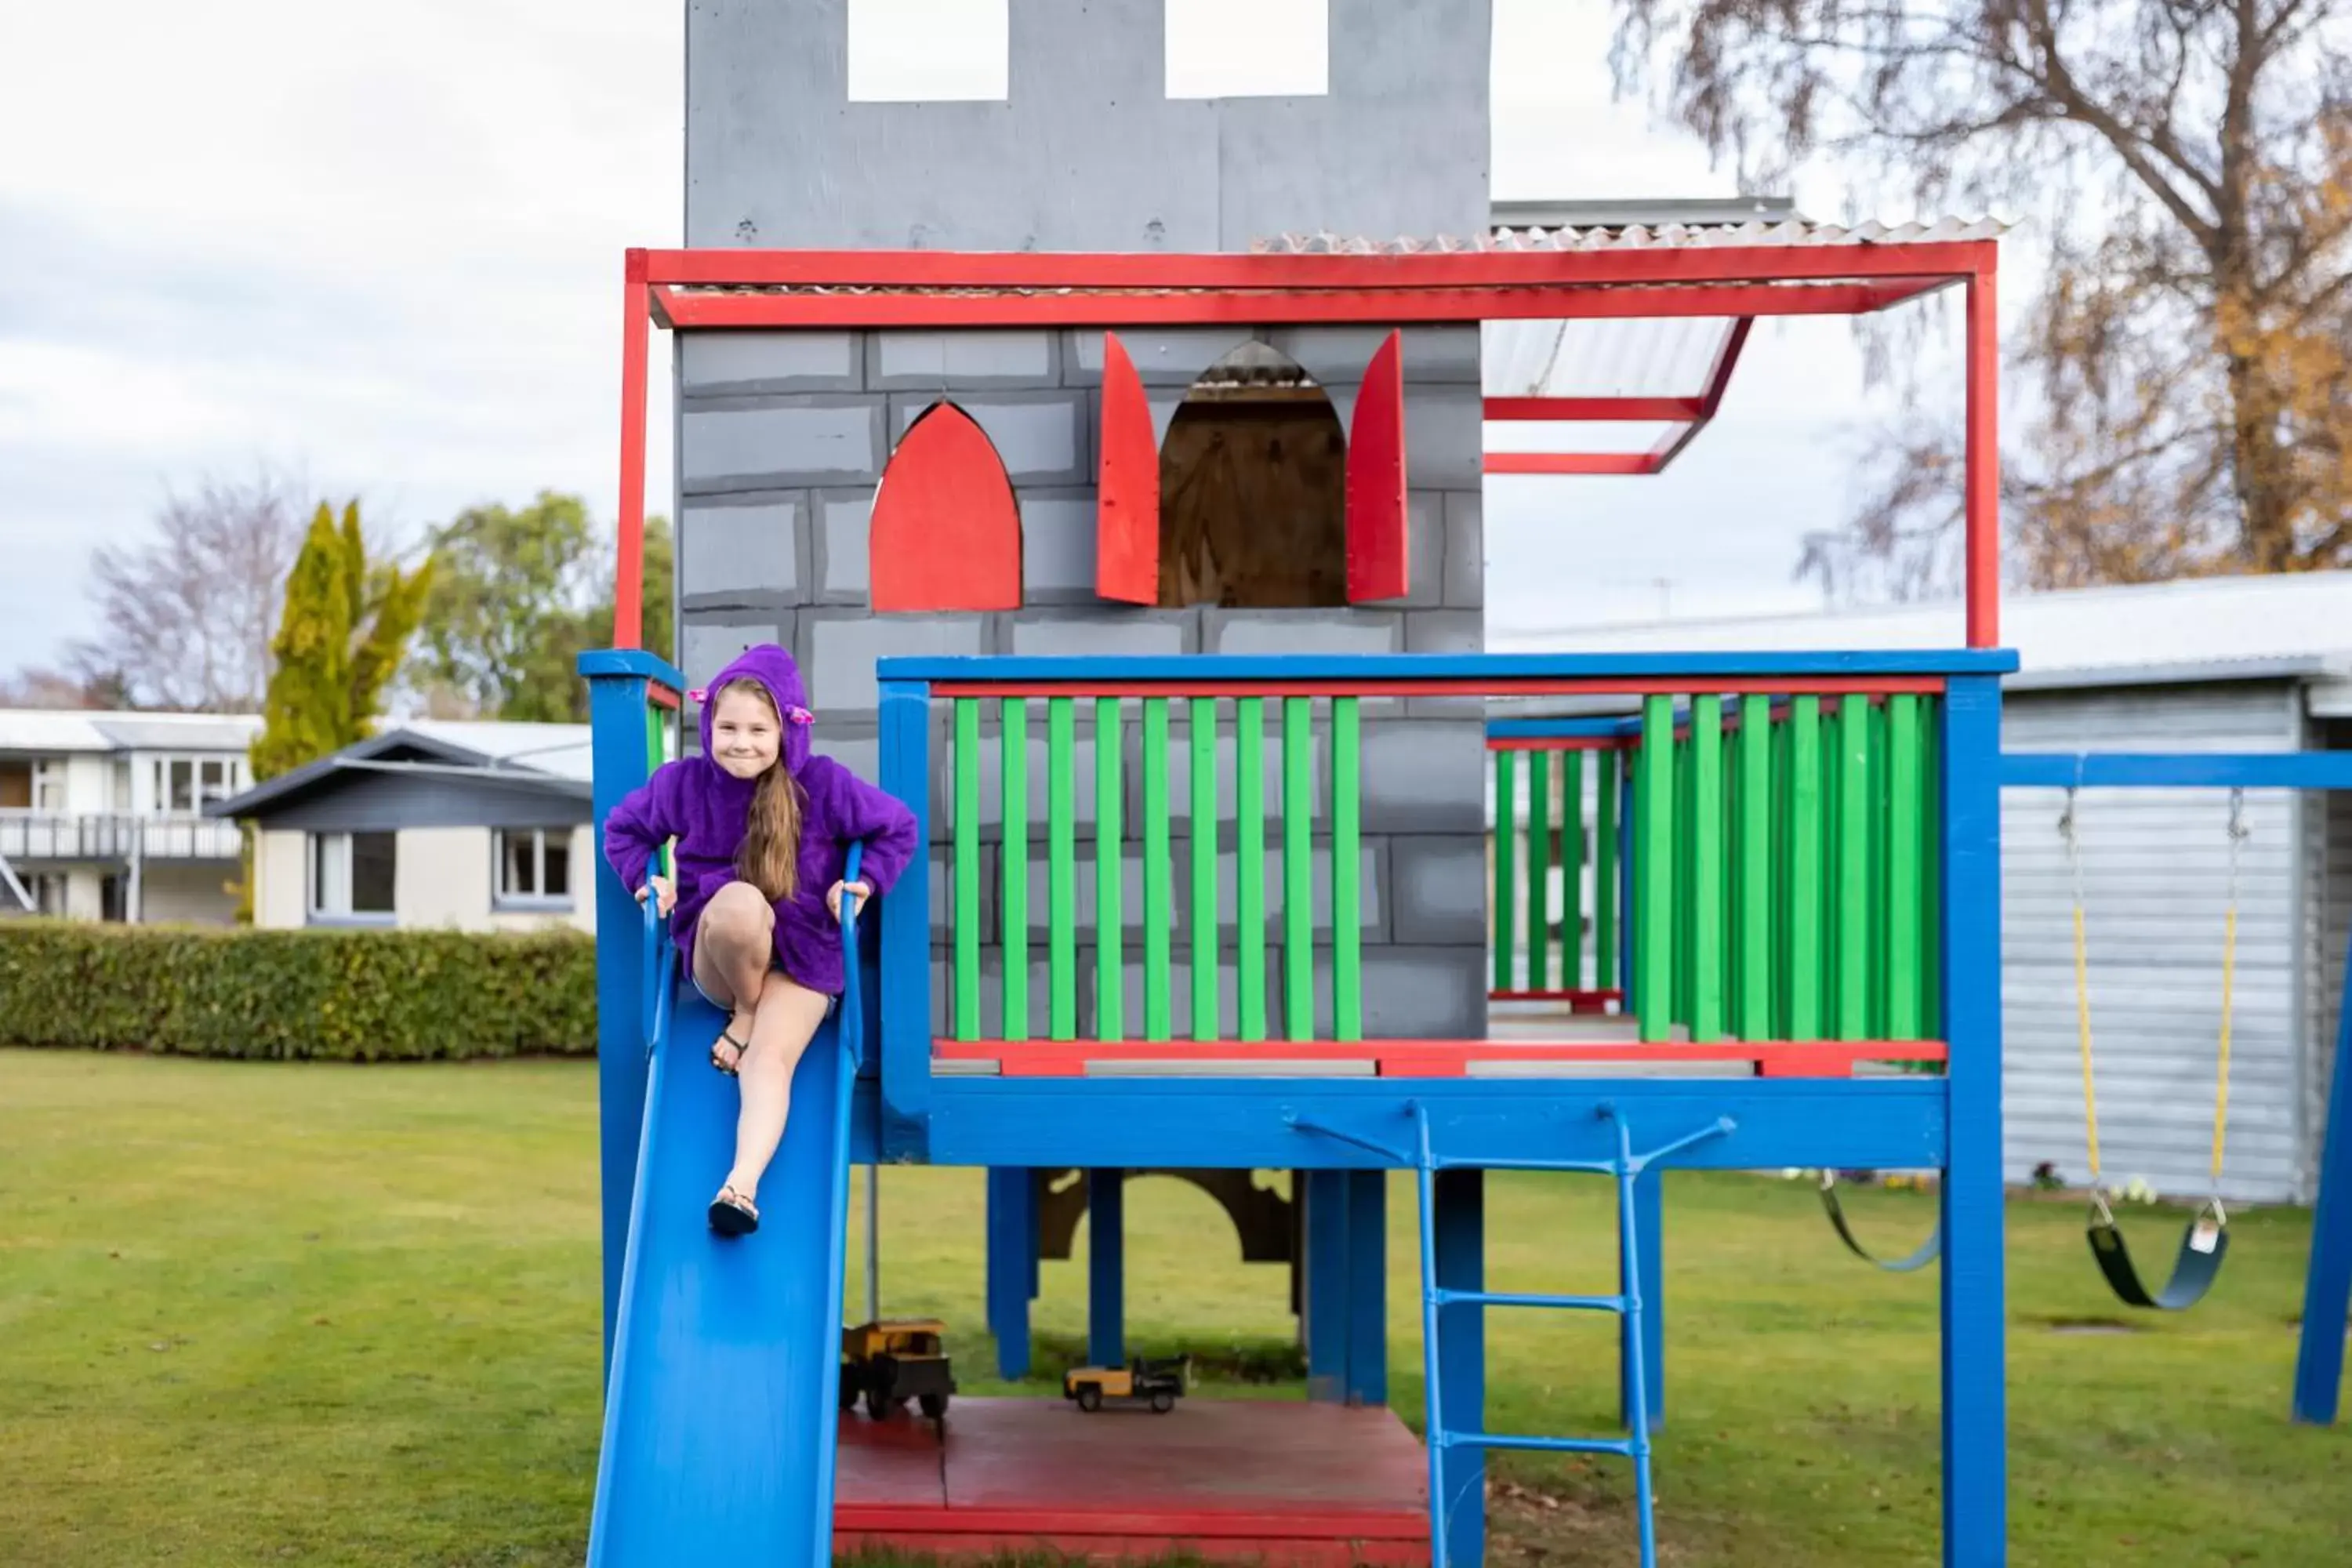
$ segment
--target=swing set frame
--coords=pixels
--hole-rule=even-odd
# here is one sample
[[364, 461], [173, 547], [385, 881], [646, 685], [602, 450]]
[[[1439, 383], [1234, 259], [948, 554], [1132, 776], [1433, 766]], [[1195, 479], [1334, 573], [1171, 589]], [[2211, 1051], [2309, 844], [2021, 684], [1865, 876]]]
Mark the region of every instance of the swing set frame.
[[[2342, 1384], [2347, 1311], [2352, 1311], [2352, 945], [2347, 945], [2341, 984], [2336, 1054], [2322, 1152], [2291, 1414], [2296, 1422], [2329, 1426], [2337, 1416]], [[2053, 789], [2068, 792], [2070, 815], [2075, 792], [2087, 789], [2168, 788], [2313, 792], [2352, 791], [2352, 752], [2186, 753], [2009, 752], [2002, 754], [2000, 784], [2004, 789]], [[2217, 1227], [2210, 1247], [2199, 1247], [2200, 1228], [2218, 1210], [2218, 1198], [2200, 1212], [2184, 1240], [2173, 1284], [2195, 1289], [2176, 1306], [2192, 1305], [2219, 1270], [2227, 1232]], [[2115, 1266], [2130, 1275], [2130, 1265], [2110, 1215], [2104, 1228], [2115, 1251], [2097, 1254], [2111, 1286], [2126, 1301]], [[2166, 1309], [2175, 1289], [2170, 1286], [2131, 1304]], [[2228, 999], [2224, 998], [2221, 1091], [2226, 1097]], [[2220, 1124], [2226, 1098], [2217, 1103], [2216, 1163], [2218, 1179]], [[2094, 1250], [2101, 1247], [2097, 1216], [2092, 1226]], [[2079, 894], [2076, 904], [2078, 966], [2081, 961]]]

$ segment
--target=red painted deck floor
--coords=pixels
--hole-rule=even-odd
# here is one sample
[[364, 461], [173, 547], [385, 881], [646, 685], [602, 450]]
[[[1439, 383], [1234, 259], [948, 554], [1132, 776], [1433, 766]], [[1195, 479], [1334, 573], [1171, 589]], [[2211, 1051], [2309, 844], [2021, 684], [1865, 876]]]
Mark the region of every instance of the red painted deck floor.
[[1058, 1399], [956, 1399], [950, 1409], [944, 1442], [929, 1422], [902, 1417], [877, 1424], [860, 1413], [842, 1416], [835, 1518], [837, 1550], [878, 1546], [949, 1557], [1045, 1550], [1097, 1560], [1148, 1558], [1180, 1552], [1198, 1558], [1327, 1568], [1428, 1563], [1425, 1460], [1421, 1445], [1390, 1410], [1312, 1404], [1186, 1399], [1165, 1416], [1139, 1408], [1108, 1408], [1088, 1415]]

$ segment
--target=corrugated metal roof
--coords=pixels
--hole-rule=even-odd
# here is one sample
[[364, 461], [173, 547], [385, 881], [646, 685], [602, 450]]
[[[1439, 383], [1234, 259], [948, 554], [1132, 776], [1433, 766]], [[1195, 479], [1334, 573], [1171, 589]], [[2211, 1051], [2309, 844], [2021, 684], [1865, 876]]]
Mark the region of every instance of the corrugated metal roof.
[[1591, 226], [1548, 228], [1500, 228], [1478, 237], [1386, 237], [1339, 235], [1328, 232], [1289, 233], [1252, 242], [1253, 254], [1361, 255], [1406, 255], [1493, 251], [1515, 252], [1843, 246], [1960, 242], [2000, 237], [2009, 226], [1998, 219], [1946, 217], [1933, 222], [1888, 225], [1872, 221], [1851, 226], [1796, 219], [1771, 222]]
[[[2088, 685], [2159, 680], [2274, 679], [2352, 671], [2352, 571], [2280, 575], [2200, 578], [2149, 584], [2007, 595], [2001, 607], [2002, 641], [2020, 654], [2021, 669], [2010, 685]], [[1860, 650], [1957, 647], [1964, 642], [1963, 610], [1958, 601], [1814, 614], [1545, 627], [1489, 627], [1486, 645], [1493, 651]]]
[[0, 751], [47, 754], [103, 754], [133, 750], [236, 752], [244, 751], [262, 726], [258, 716], [135, 711], [0, 709]]
[[419, 720], [398, 725], [399, 730], [474, 752], [500, 766], [534, 771], [574, 780], [591, 779], [591, 727], [582, 724]]
[[1696, 397], [1703, 394], [1735, 322], [1727, 318], [1667, 317], [1562, 321], [1522, 320], [1482, 322], [1482, 390], [1489, 396], [1566, 398], [1603, 397]]

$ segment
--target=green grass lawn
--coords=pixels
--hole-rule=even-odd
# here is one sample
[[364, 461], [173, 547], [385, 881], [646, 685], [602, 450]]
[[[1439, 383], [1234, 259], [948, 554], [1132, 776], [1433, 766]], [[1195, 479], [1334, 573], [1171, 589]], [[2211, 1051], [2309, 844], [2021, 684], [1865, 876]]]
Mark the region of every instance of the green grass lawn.
[[[571, 1564], [583, 1551], [598, 1431], [593, 1065], [577, 1063], [351, 1068], [0, 1052], [0, 1563], [75, 1568], [142, 1564]], [[2338, 1565], [2352, 1562], [2352, 1434], [2293, 1427], [2285, 1418], [2308, 1221], [2299, 1214], [2241, 1215], [2225, 1281], [2194, 1315], [2121, 1321], [2089, 1263], [2074, 1204], [2019, 1202], [2011, 1211], [2012, 1562], [2021, 1564]], [[1671, 1563], [1774, 1568], [1937, 1561], [1937, 1276], [1882, 1277], [1839, 1250], [1805, 1186], [1761, 1178], [1680, 1174], [1668, 1181], [1669, 1418], [1658, 1456], [1661, 1535]], [[1130, 1300], [1137, 1349], [1193, 1352], [1219, 1393], [1303, 1397], [1279, 1269], [1244, 1267], [1221, 1215], [1189, 1186], [1147, 1181], [1129, 1194]], [[987, 1394], [977, 1173], [894, 1168], [884, 1174], [886, 1310], [946, 1317], [966, 1389]], [[1583, 1315], [1504, 1313], [1490, 1330], [1491, 1420], [1497, 1427], [1561, 1432], [1604, 1429], [1615, 1411], [1614, 1322]], [[1614, 1272], [1608, 1192], [1599, 1184], [1498, 1175], [1489, 1192], [1491, 1281], [1500, 1289], [1607, 1289]], [[1630, 1478], [1621, 1462], [1501, 1464], [1496, 1557], [1554, 1565], [1632, 1562]], [[1420, 1419], [1412, 1192], [1400, 1181], [1391, 1204], [1392, 1397], [1408, 1422]], [[1045, 1266], [1038, 1391], [1083, 1341], [1083, 1256]], [[1907, 1247], [1930, 1222], [1928, 1199], [1872, 1191], [1848, 1200], [1872, 1236]], [[2169, 1250], [2171, 1216], [2148, 1216], [2143, 1252]]]

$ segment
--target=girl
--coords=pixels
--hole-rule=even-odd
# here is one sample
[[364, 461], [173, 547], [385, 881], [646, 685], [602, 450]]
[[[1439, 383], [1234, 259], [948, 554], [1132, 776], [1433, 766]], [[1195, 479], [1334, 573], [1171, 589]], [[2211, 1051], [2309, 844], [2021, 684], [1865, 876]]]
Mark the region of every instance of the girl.
[[[712, 1066], [739, 1079], [740, 1100], [734, 1163], [708, 1213], [711, 1227], [730, 1237], [757, 1229], [757, 1184], [781, 1141], [797, 1061], [845, 984], [838, 924], [842, 901], [886, 893], [917, 850], [915, 820], [905, 805], [827, 757], [810, 755], [810, 712], [798, 668], [785, 649], [765, 643], [747, 649], [700, 694], [701, 754], [666, 763], [609, 814], [604, 832], [605, 857], [641, 902], [651, 890], [671, 926], [689, 979], [709, 1001], [731, 1016], [712, 1050]], [[646, 871], [659, 845], [675, 837], [676, 886]], [[860, 881], [841, 881], [849, 844], [865, 843]]]

